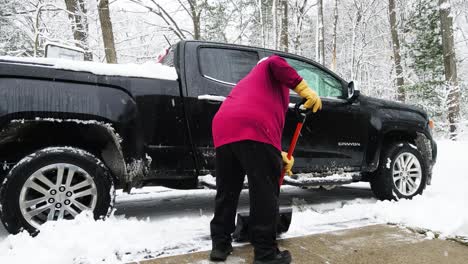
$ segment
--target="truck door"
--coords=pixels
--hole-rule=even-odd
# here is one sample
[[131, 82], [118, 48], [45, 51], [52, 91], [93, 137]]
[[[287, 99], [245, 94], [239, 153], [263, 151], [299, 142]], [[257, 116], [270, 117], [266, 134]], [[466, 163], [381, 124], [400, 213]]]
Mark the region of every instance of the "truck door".
[[186, 42], [185, 47], [185, 60], [184, 64], [187, 95], [184, 100], [188, 120], [200, 174], [210, 173], [214, 170], [215, 154], [212, 138], [212, 129], [211, 131], [212, 120], [224, 99], [230, 92], [236, 83], [248, 74], [257, 63], [259, 59], [258, 52], [253, 49], [219, 44], [192, 42]]
[[[362, 165], [364, 152], [367, 142], [367, 134], [368, 128], [365, 114], [361, 110], [358, 102], [351, 104], [346, 100], [347, 90], [344, 82], [320, 67], [299, 58], [293, 58], [286, 55], [284, 57], [293, 68], [305, 79], [309, 86], [315, 90], [321, 98], [323, 105], [322, 110], [314, 114], [309, 114], [303, 128], [295, 153], [295, 167], [297, 172], [328, 171], [336, 171], [341, 170], [350, 171], [359, 170]], [[288, 111], [287, 117], [283, 134], [283, 148], [287, 149], [296, 125], [293, 111]], [[290, 99], [292, 103], [298, 102], [302, 99], [292, 91]]]
[[[186, 125], [183, 107], [183, 101], [178, 80], [169, 80], [141, 79], [139, 85], [135, 85], [132, 91], [135, 97], [141, 119], [139, 130], [143, 133], [145, 146], [145, 152], [149, 155], [152, 160], [150, 170], [146, 180], [150, 181], [154, 180], [179, 179], [189, 179], [195, 177], [195, 163], [193, 157], [187, 154], [192, 150]], [[162, 62], [164, 65], [173, 67], [175, 47], [173, 47], [168, 54], [166, 60]]]

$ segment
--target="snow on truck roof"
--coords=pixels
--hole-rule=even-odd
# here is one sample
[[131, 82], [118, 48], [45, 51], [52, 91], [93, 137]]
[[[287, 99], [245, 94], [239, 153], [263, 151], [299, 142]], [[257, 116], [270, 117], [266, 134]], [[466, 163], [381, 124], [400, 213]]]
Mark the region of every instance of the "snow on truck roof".
[[0, 56], [0, 61], [9, 63], [30, 64], [34, 64], [34, 66], [45, 67], [74, 71], [89, 72], [98, 75], [114, 76], [137, 77], [158, 79], [177, 80], [177, 74], [175, 68], [167, 66], [154, 62], [148, 62], [141, 64], [136, 64], [132, 63], [126, 64], [109, 64], [96, 62], [82, 61], [76, 61], [63, 59], [49, 58], [14, 57], [10, 56]]

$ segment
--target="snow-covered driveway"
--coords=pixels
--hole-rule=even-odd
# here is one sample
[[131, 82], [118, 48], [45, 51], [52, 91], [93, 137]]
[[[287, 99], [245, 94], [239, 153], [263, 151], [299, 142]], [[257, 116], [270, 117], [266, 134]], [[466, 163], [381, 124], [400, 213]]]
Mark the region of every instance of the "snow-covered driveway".
[[[114, 263], [140, 259], [146, 257], [152, 257], [210, 249], [209, 224], [212, 214], [214, 190], [195, 190], [179, 191], [162, 188], [146, 188], [133, 191], [131, 195], [123, 194], [118, 196], [115, 215], [104, 221], [93, 221], [88, 215], [80, 215], [76, 220], [47, 223], [40, 234], [35, 239], [24, 233], [9, 237], [2, 227], [0, 230], [0, 263]], [[428, 228], [448, 236], [457, 235], [468, 236], [468, 194], [466, 190], [468, 183], [468, 141], [456, 142], [440, 141], [439, 146], [439, 159], [434, 171], [433, 185], [428, 188], [424, 194], [410, 201], [384, 202], [375, 200], [367, 184], [360, 183], [334, 189], [330, 191], [320, 190], [306, 190], [294, 187], [283, 186], [281, 197], [282, 204], [286, 205], [293, 201], [294, 213], [290, 230], [284, 237], [297, 236], [376, 223], [399, 223], [417, 227]], [[240, 203], [241, 210], [247, 208], [248, 192], [243, 192]]]

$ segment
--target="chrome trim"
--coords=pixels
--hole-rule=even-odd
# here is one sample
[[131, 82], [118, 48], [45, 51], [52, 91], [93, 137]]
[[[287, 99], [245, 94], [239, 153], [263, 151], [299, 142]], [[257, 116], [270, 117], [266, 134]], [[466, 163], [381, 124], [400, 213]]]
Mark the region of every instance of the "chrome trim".
[[213, 81], [219, 82], [223, 84], [235, 86], [237, 84], [235, 83], [234, 83], [223, 81], [217, 79], [206, 75], [201, 75], [204, 77]]
[[205, 95], [200, 95], [197, 97], [199, 100], [203, 100], [216, 101], [222, 102], [227, 98], [223, 96], [211, 95], [207, 95], [207, 94]]

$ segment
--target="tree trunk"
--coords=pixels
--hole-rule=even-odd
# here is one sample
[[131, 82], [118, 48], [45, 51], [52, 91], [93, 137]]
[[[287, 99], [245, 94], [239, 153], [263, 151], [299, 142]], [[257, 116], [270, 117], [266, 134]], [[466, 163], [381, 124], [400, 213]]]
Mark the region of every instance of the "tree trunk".
[[332, 53], [332, 62], [331, 67], [332, 71], [336, 71], [337, 67], [336, 57], [337, 55], [337, 35], [338, 15], [338, 0], [334, 0], [334, 19], [333, 26]]
[[324, 65], [324, 35], [323, 14], [323, 0], [318, 0], [317, 3], [317, 21], [316, 42], [316, 59], [320, 64]]
[[266, 43], [265, 34], [265, 28], [264, 17], [263, 8], [263, 4], [262, 0], [258, 0], [257, 4], [259, 9], [260, 20], [261, 32], [262, 43], [262, 47], [265, 48]]
[[88, 25], [86, 17], [86, 10], [84, 0], [65, 0], [66, 8], [68, 12], [70, 12], [68, 16], [72, 23], [72, 29], [74, 38], [76, 42], [76, 46], [77, 46], [85, 50], [85, 60], [92, 61], [93, 59], [92, 53], [89, 51], [88, 36]]
[[296, 6], [297, 10], [297, 18], [296, 22], [295, 35], [293, 39], [294, 46], [294, 50], [295, 52], [300, 54], [299, 50], [301, 46], [301, 42], [302, 32], [303, 22], [305, 13], [305, 9], [307, 5], [307, 0], [303, 0], [302, 5], [298, 6], [299, 5]]
[[288, 29], [288, 1], [286, 0], [281, 0], [282, 12], [282, 19], [281, 24], [282, 24], [281, 28], [280, 43], [280, 47], [282, 51], [288, 52], [288, 41], [289, 43], [288, 34], [289, 34]]
[[442, 38], [444, 60], [445, 78], [449, 90], [448, 99], [448, 118], [450, 125], [450, 139], [455, 140], [457, 136], [457, 128], [459, 117], [459, 110], [460, 92], [458, 84], [457, 75], [456, 59], [455, 52], [453, 32], [453, 19], [450, 15], [451, 9], [449, 0], [439, 0]]
[[357, 31], [361, 21], [362, 17], [362, 15], [360, 9], [358, 8], [353, 19], [352, 35], [351, 46], [351, 54], [350, 75], [351, 80], [355, 80], [357, 71], [355, 69], [356, 60], [355, 56], [356, 50], [356, 39]]
[[277, 27], [277, 1], [279, 0], [272, 0], [271, 15], [272, 13], [272, 25], [273, 43], [273, 48], [276, 49], [278, 48]]
[[398, 35], [396, 19], [395, 0], [389, 0], [389, 19], [392, 39], [394, 60], [396, 75], [396, 79], [397, 89], [398, 101], [405, 102], [404, 80], [403, 75], [403, 69], [401, 64], [400, 47], [399, 35]]
[[102, 34], [103, 38], [105, 52], [106, 58], [107, 63], [117, 63], [117, 58], [116, 54], [114, 38], [112, 25], [110, 17], [109, 6], [109, 0], [100, 0], [98, 8]]
[[201, 11], [199, 10], [200, 6], [197, 4], [197, 0], [188, 0], [189, 4], [191, 13], [192, 20], [194, 31], [194, 39], [197, 40], [201, 40], [201, 34], [200, 21]]

